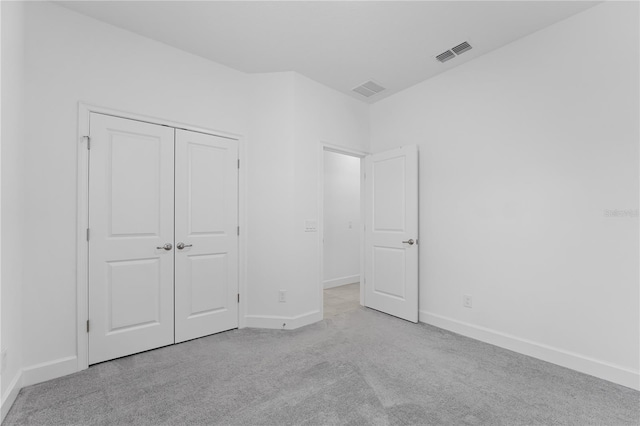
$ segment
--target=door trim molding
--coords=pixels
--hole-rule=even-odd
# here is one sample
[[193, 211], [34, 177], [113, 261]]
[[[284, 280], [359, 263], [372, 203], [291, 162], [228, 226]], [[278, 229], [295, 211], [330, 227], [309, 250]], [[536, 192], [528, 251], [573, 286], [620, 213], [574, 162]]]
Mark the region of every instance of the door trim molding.
[[76, 354], [76, 371], [80, 371], [88, 368], [88, 351], [89, 343], [86, 325], [88, 318], [88, 243], [86, 239], [86, 231], [88, 227], [89, 173], [89, 153], [84, 136], [89, 135], [90, 113], [96, 113], [202, 133], [235, 140], [238, 142], [238, 154], [241, 166], [238, 175], [238, 223], [240, 227], [238, 254], [238, 291], [241, 296], [238, 308], [238, 328], [246, 327], [245, 313], [246, 309], [245, 295], [246, 291], [246, 249], [247, 234], [246, 217], [246, 185], [247, 177], [245, 136], [239, 134], [183, 123], [161, 118], [132, 113], [115, 109], [93, 105], [80, 101], [78, 105], [77, 153], [77, 183], [76, 282]]
[[319, 145], [318, 190], [318, 220], [319, 278], [318, 283], [320, 320], [324, 319], [324, 305], [323, 301], [324, 291], [324, 244], [323, 240], [324, 230], [324, 152], [327, 151], [359, 158], [360, 160], [360, 275], [360, 305], [364, 306], [364, 285], [363, 280], [365, 267], [364, 260], [364, 209], [365, 205], [364, 180], [364, 158], [371, 153], [364, 151], [340, 146], [321, 141]]

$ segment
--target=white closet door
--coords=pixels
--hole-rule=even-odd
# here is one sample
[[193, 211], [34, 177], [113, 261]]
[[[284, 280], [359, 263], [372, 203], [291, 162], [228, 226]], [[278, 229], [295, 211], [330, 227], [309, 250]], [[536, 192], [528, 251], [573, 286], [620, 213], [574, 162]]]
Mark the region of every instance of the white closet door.
[[365, 160], [366, 177], [365, 182], [366, 219], [365, 242], [365, 306], [414, 322], [418, 322], [418, 154], [416, 146], [406, 146], [401, 148], [367, 156]]
[[92, 113], [90, 117], [91, 140], [89, 188], [89, 223], [90, 229], [89, 252], [89, 364], [95, 363], [174, 343], [174, 286], [173, 279], [174, 257], [173, 243], [174, 229], [174, 129], [157, 125]]
[[238, 214], [238, 152], [237, 141], [205, 134], [176, 129], [176, 164], [175, 233], [176, 249], [175, 278], [176, 282], [175, 297], [175, 337], [176, 343], [238, 327], [238, 238], [237, 234]]

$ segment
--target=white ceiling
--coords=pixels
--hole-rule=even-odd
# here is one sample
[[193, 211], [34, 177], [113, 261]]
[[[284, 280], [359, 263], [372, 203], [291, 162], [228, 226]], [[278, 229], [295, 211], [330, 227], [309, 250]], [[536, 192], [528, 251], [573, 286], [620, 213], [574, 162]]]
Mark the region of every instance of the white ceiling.
[[[65, 1], [57, 3], [68, 8], [111, 24], [248, 73], [295, 71], [319, 82], [363, 101], [372, 103], [588, 8], [598, 3], [577, 1], [381, 1], [294, 2], [266, 1]], [[473, 49], [442, 65], [433, 57], [463, 41], [470, 41]], [[367, 99], [350, 90], [371, 78], [388, 89]]]

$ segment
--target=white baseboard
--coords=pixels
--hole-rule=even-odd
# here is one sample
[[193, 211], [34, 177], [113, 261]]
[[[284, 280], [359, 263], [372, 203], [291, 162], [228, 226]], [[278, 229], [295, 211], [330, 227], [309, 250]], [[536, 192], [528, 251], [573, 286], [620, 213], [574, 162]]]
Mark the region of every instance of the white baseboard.
[[592, 358], [583, 355], [514, 336], [491, 329], [479, 326], [425, 311], [420, 311], [419, 321], [450, 331], [497, 346], [581, 372], [634, 389], [640, 390], [640, 372], [631, 369]]
[[77, 356], [71, 356], [31, 366], [23, 369], [23, 386], [28, 386], [77, 372], [78, 370], [78, 365]]
[[[255, 328], [282, 329], [291, 330], [323, 320], [321, 311], [316, 310], [292, 317], [262, 315], [247, 315], [245, 318], [245, 326]], [[282, 324], [286, 324], [284, 328]]]
[[22, 370], [19, 370], [9, 385], [5, 393], [0, 402], [0, 423], [3, 422], [6, 416], [16, 399], [18, 394], [22, 387]]
[[360, 282], [360, 275], [358, 274], [356, 275], [348, 276], [324, 281], [323, 284], [324, 289], [326, 289], [340, 286]]

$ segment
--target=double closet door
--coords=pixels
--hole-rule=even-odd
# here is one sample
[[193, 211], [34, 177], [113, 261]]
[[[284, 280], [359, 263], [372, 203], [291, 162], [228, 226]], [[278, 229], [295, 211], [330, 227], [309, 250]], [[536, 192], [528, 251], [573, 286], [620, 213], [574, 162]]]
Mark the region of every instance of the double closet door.
[[89, 365], [95, 363], [231, 329], [238, 327], [238, 167], [238, 149], [236, 140], [149, 123], [94, 113], [90, 117], [89, 187]]

